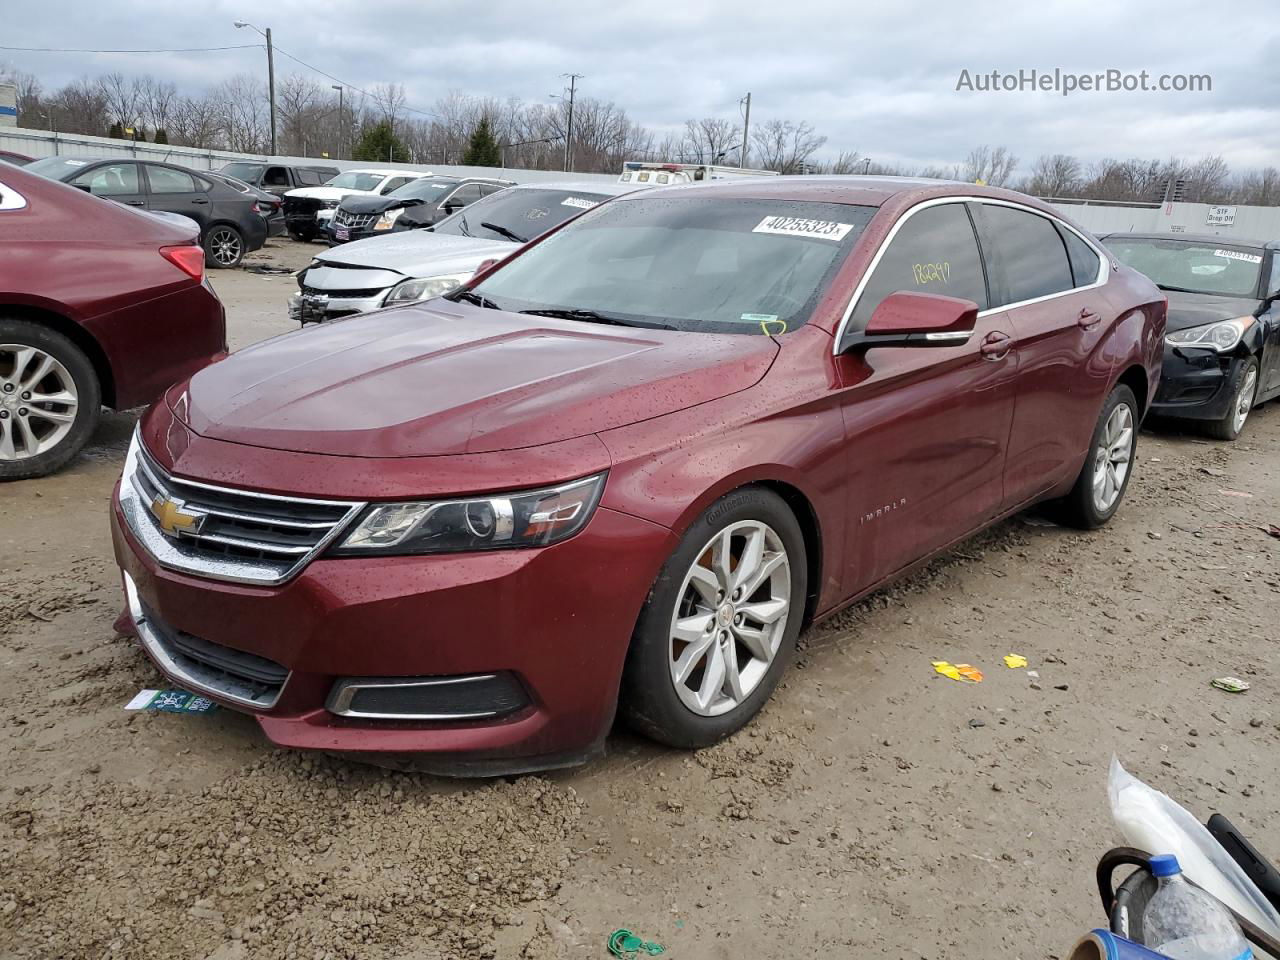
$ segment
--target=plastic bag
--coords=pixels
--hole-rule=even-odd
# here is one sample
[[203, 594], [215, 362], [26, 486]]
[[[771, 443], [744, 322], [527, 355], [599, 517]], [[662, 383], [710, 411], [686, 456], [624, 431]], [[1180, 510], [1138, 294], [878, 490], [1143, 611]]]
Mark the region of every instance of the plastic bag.
[[1280, 937], [1280, 916], [1239, 866], [1195, 817], [1165, 794], [1150, 787], [1128, 773], [1113, 755], [1109, 779], [1110, 804], [1113, 818], [1128, 844], [1152, 854], [1175, 854], [1187, 878], [1273, 936]]

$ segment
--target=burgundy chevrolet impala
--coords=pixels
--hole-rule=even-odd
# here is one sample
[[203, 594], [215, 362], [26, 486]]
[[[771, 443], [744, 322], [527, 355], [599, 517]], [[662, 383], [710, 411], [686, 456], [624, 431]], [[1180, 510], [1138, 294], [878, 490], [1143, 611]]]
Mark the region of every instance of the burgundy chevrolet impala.
[[1114, 516], [1131, 476], [1138, 426], [1159, 378], [1166, 304], [1158, 289], [1049, 207], [1020, 194], [964, 184], [876, 178], [782, 178], [669, 188], [612, 200], [548, 234], [444, 299], [381, 311], [256, 345], [174, 387], [142, 419], [113, 503], [114, 541], [128, 603], [121, 621], [171, 680], [257, 716], [268, 738], [287, 746], [351, 752], [447, 772], [504, 772], [576, 763], [600, 751], [616, 714], [664, 744], [698, 748], [737, 730], [762, 708], [787, 666], [799, 631], [985, 526], [1039, 501], [1055, 501], [1067, 522], [1094, 529]]

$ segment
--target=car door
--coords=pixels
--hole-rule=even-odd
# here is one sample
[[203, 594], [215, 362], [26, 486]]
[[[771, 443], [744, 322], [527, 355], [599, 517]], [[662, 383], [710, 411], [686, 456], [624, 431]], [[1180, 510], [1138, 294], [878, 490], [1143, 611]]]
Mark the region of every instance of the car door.
[[198, 222], [202, 234], [210, 222], [211, 204], [209, 193], [211, 184], [189, 172], [171, 166], [143, 163], [149, 187], [148, 198], [148, 209], [173, 213], [188, 217]]
[[1080, 468], [1111, 380], [1113, 359], [1104, 352], [1104, 341], [1117, 317], [1105, 293], [1106, 264], [1093, 245], [1060, 221], [1044, 213], [1002, 201], [983, 200], [974, 206], [989, 273], [994, 304], [1007, 311], [1019, 359], [1017, 393], [1010, 436], [1005, 484], [1010, 506], [1022, 503], [1074, 477]]
[[68, 182], [75, 186], [85, 188], [96, 196], [104, 197], [129, 206], [146, 207], [146, 187], [137, 162], [123, 161], [97, 165], [79, 174]]
[[857, 292], [837, 345], [863, 330], [876, 306], [891, 293], [902, 291], [937, 294], [973, 301], [981, 308], [974, 332], [964, 344], [926, 347], [892, 346], [837, 353], [836, 372], [846, 431], [848, 467], [845, 588], [851, 594], [984, 525], [1003, 505], [1003, 478], [1017, 362], [1006, 315], [990, 310], [985, 272], [971, 217], [962, 198], [946, 198], [912, 207], [894, 227]]
[[1280, 391], [1280, 251], [1270, 250], [1271, 262], [1264, 295], [1268, 298], [1266, 307], [1259, 317], [1259, 322], [1266, 324], [1264, 345], [1259, 376], [1259, 398], [1265, 398]]
[[439, 217], [446, 216], [478, 200], [483, 196], [480, 185], [473, 183], [469, 183], [461, 185], [439, 203]]

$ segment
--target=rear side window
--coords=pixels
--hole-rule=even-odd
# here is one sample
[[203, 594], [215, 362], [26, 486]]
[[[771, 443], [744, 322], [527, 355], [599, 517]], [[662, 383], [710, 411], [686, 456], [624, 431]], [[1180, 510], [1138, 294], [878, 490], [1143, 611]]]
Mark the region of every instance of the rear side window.
[[475, 184], [465, 184], [457, 189], [448, 199], [447, 203], [454, 206], [463, 205], [468, 205], [481, 198], [481, 194], [480, 187]]
[[298, 183], [308, 186], [315, 185], [320, 185], [323, 181], [322, 175], [318, 172], [305, 169], [299, 169], [294, 171]]
[[483, 195], [487, 196], [493, 193], [499, 192], [501, 190], [506, 188], [501, 185], [495, 184], [481, 184], [480, 189]]
[[988, 306], [986, 280], [972, 223], [963, 203], [956, 202], [922, 209], [904, 221], [886, 249], [862, 293], [850, 320], [850, 329], [855, 332], [863, 330], [875, 309], [887, 296], [901, 291], [930, 293], [974, 301], [981, 310]]
[[994, 306], [1025, 301], [1068, 290], [1075, 286], [1065, 244], [1053, 221], [1046, 217], [1013, 208], [984, 203], [981, 208], [987, 230], [986, 234], [1003, 268], [1005, 288]]
[[148, 169], [148, 177], [152, 194], [163, 194], [190, 193], [200, 190], [196, 180], [191, 174], [165, 167], [151, 166]]
[[417, 178], [411, 177], [392, 177], [381, 189], [379, 193], [383, 195], [387, 194], [412, 181]]
[[1075, 286], [1078, 287], [1090, 285], [1097, 280], [1101, 262], [1099, 256], [1085, 241], [1072, 231], [1060, 225], [1056, 225], [1060, 235], [1065, 243]]
[[97, 167], [75, 178], [71, 182], [78, 186], [87, 186], [92, 194], [99, 196], [111, 196], [141, 194], [137, 164], [130, 162], [124, 162]]

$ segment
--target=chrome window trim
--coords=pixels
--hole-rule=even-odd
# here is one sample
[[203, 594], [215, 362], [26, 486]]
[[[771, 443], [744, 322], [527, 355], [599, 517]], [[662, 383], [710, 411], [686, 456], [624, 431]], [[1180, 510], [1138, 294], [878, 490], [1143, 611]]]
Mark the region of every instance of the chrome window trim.
[[338, 716], [363, 719], [437, 721], [484, 719], [501, 716], [497, 710], [462, 713], [429, 714], [387, 713], [352, 710], [350, 705], [357, 691], [364, 689], [378, 689], [439, 686], [475, 682], [493, 679], [498, 675], [493, 673], [455, 677], [378, 682], [370, 678], [341, 680], [335, 683], [326, 702], [326, 710]]
[[[887, 249], [904, 223], [921, 210], [953, 203], [975, 203], [1009, 207], [1045, 218], [1070, 231], [1080, 238], [1099, 258], [1099, 274], [1093, 282], [1042, 296], [983, 309], [978, 312], [979, 318], [1021, 307], [1039, 303], [1082, 291], [1101, 287], [1108, 281], [1110, 273], [1110, 256], [1093, 240], [1055, 214], [1018, 202], [989, 197], [969, 195], [952, 195], [923, 201], [905, 211], [885, 236], [855, 289], [836, 329], [832, 351], [833, 355], [839, 355], [842, 341], [852, 315], [865, 289]], [[982, 247], [981, 237], [975, 237], [985, 270], [986, 254]]]
[[[368, 506], [367, 502], [338, 501], [270, 494], [251, 490], [221, 486], [172, 476], [155, 464], [141, 440], [140, 432], [136, 429], [130, 450], [136, 457], [127, 455], [118, 500], [129, 531], [147, 553], [166, 569], [214, 580], [256, 586], [278, 586], [294, 578], [317, 556], [329, 547]], [[185, 554], [149, 520], [148, 497], [135, 478], [138, 471], [145, 471], [150, 482], [160, 491], [183, 487], [217, 493], [286, 503], [345, 508], [346, 512], [333, 526], [329, 533], [282, 571], [278, 565], [258, 564], [245, 560], [218, 561], [193, 559]], [[164, 485], [156, 478], [159, 473], [168, 479]]]
[[139, 642], [157, 663], [164, 674], [193, 691], [236, 704], [255, 711], [268, 711], [277, 704], [292, 676], [291, 670], [285, 680], [270, 698], [253, 698], [241, 696], [226, 689], [205, 682], [184, 669], [168, 652], [157, 631], [152, 627], [151, 619], [144, 610], [132, 576], [126, 570], [123, 574], [128, 610], [136, 630]]

